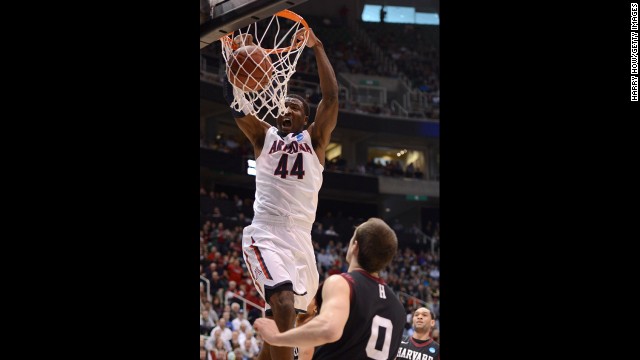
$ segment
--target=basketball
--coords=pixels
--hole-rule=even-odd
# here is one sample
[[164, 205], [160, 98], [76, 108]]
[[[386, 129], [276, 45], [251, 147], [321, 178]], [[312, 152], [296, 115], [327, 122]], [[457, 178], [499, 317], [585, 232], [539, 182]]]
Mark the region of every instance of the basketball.
[[260, 91], [270, 84], [274, 70], [271, 60], [261, 47], [251, 45], [241, 47], [234, 51], [228, 69], [228, 78], [231, 83], [244, 91], [251, 92]]

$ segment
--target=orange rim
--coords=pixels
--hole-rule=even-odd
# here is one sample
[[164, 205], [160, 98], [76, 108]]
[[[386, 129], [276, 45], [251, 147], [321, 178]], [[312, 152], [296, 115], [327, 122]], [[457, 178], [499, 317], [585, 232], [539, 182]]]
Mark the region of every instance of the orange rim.
[[[283, 10], [273, 15], [275, 16], [282, 17], [293, 21], [297, 23], [301, 23], [305, 29], [309, 29], [307, 22], [299, 15], [289, 10]], [[269, 54], [287, 52], [293, 49], [297, 49], [302, 45], [304, 41], [298, 41], [290, 46], [282, 48], [270, 49], [264, 48], [263, 50]], [[233, 31], [222, 37], [223, 41], [234, 50], [237, 50], [237, 45], [233, 43]], [[304, 34], [308, 37], [308, 31]]]

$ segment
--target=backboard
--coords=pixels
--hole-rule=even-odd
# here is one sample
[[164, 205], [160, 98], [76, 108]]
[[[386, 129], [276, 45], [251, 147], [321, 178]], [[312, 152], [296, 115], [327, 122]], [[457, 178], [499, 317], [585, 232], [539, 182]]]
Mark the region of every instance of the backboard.
[[[205, 47], [218, 40], [223, 36], [229, 33], [247, 26], [260, 20], [271, 17], [276, 13], [282, 10], [288, 9], [308, 1], [309, 0], [201, 0], [200, 43], [200, 49]], [[207, 8], [207, 4], [211, 10], [208, 15], [203, 13]]]

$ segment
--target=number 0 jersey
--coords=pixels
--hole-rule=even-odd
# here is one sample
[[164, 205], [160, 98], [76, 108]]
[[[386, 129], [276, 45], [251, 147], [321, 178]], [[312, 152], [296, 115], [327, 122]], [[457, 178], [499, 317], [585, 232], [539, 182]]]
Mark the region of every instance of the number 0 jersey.
[[324, 169], [319, 160], [313, 148], [310, 135], [307, 130], [297, 134], [290, 133], [282, 139], [279, 135], [276, 127], [272, 127], [266, 132], [265, 141], [261, 154], [256, 160], [256, 193], [254, 205], [255, 218], [259, 218], [263, 215], [287, 217], [310, 230], [315, 219], [318, 200], [318, 194], [323, 180], [322, 173]]
[[[359, 360], [374, 359], [379, 360], [394, 359], [397, 354], [406, 321], [406, 313], [404, 308], [393, 291], [382, 279], [374, 277], [362, 270], [356, 270], [340, 274], [349, 282], [351, 298], [349, 315], [341, 337], [338, 341], [317, 347], [312, 360], [334, 359], [339, 360]], [[322, 288], [320, 288], [315, 298], [321, 314], [322, 303], [321, 298]]]

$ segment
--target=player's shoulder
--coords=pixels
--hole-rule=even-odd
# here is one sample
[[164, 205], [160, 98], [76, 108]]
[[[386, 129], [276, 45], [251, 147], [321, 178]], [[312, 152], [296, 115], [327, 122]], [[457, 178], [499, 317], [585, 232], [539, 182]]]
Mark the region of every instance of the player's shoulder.
[[387, 285], [386, 286], [386, 292], [391, 296], [388, 296], [388, 298], [393, 300], [393, 305], [392, 305], [396, 310], [397, 311], [401, 312], [403, 316], [406, 316], [406, 311], [404, 306], [393, 289], [393, 288]]
[[346, 279], [341, 276], [343, 274], [335, 274], [328, 277], [323, 281], [321, 285], [322, 293], [329, 292], [333, 292], [341, 289], [350, 287], [349, 283]]
[[429, 343], [430, 344], [426, 347], [425, 351], [430, 354], [433, 355], [438, 354], [440, 346], [439, 343], [434, 340]]
[[323, 298], [327, 296], [348, 296], [350, 299], [352, 296], [352, 284], [347, 281], [341, 274], [336, 274], [330, 276], [323, 281], [322, 290]]
[[440, 345], [438, 342], [432, 339], [431, 340], [425, 348], [424, 346], [424, 352], [428, 353], [431, 355], [437, 354], [439, 353]]
[[345, 284], [349, 281], [348, 278], [343, 275], [347, 274], [348, 276], [348, 273], [342, 273], [340, 274], [335, 274], [330, 276], [326, 279], [324, 281], [324, 286], [328, 285], [331, 286], [335, 286], [338, 284]]

